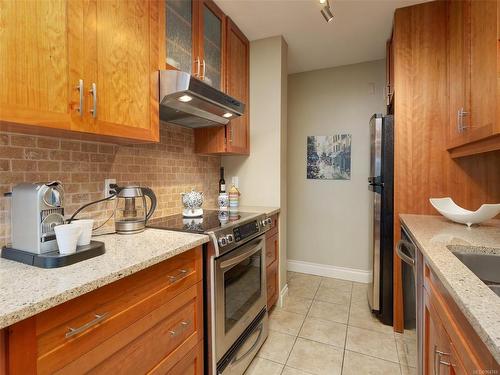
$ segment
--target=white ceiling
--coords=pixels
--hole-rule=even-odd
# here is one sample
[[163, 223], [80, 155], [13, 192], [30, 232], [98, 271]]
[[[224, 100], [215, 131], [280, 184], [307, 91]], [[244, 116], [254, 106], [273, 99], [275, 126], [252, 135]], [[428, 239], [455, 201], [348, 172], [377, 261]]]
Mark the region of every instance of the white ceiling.
[[288, 73], [294, 73], [385, 58], [385, 44], [391, 33], [394, 9], [426, 1], [427, 0], [328, 0], [335, 18], [328, 24], [320, 13], [319, 0], [215, 0], [222, 10], [231, 17], [251, 41], [282, 34], [288, 44]]

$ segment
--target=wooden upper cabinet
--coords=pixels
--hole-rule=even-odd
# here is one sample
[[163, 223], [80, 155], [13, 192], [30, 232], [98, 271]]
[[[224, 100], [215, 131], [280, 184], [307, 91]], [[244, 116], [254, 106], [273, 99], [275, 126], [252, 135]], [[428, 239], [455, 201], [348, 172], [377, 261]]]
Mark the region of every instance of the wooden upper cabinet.
[[0, 121], [3, 127], [12, 128], [14, 123], [20, 125], [19, 130], [30, 131], [25, 125], [35, 125], [42, 133], [44, 128], [69, 130], [120, 139], [147, 141], [159, 140], [158, 117], [159, 21], [159, 2], [135, 0], [125, 2], [118, 0], [91, 0], [86, 2], [62, 0], [44, 1], [0, 0], [0, 75], [2, 82], [0, 89]]
[[97, 0], [91, 4], [87, 17], [89, 25], [88, 40], [90, 55], [87, 60], [89, 65], [87, 111], [90, 116], [88, 124], [90, 131], [106, 135], [118, 135], [127, 138], [150, 140], [158, 140], [159, 108], [158, 98], [159, 42], [159, 2], [138, 0], [127, 1], [117, 0]]
[[491, 0], [464, 0], [460, 1], [448, 0], [448, 71], [449, 93], [449, 115], [448, 148], [453, 158], [500, 149], [500, 123], [497, 112], [500, 89], [498, 45], [499, 41], [497, 13], [499, 5], [497, 1]]
[[227, 139], [227, 153], [248, 154], [249, 150], [249, 87], [249, 41], [232, 20], [228, 19], [227, 24], [227, 42], [226, 65], [226, 92], [231, 96], [245, 104], [245, 112], [241, 117], [233, 119], [227, 126], [228, 130]]
[[212, 86], [220, 90], [224, 90], [224, 67], [225, 15], [212, 0], [165, 0], [166, 18], [165, 36], [166, 42], [165, 57], [166, 68], [184, 71]]
[[249, 140], [250, 136], [249, 129], [249, 41], [232, 20], [228, 18], [226, 20], [224, 66], [224, 72], [225, 92], [236, 99], [245, 103], [245, 113], [240, 117], [233, 119], [224, 127], [201, 128], [195, 130], [195, 152], [205, 154], [249, 154], [250, 150]]
[[0, 0], [0, 122], [17, 123], [63, 129], [69, 129], [72, 121], [79, 123], [79, 94], [76, 87], [83, 76], [82, 65], [82, 36], [83, 28], [82, 17], [83, 9], [80, 2], [69, 2], [65, 0], [43, 1], [15, 0]]
[[199, 79], [212, 86], [220, 90], [224, 89], [224, 67], [225, 15], [212, 0], [203, 0], [197, 2], [200, 7], [199, 15], [200, 19], [199, 30], [200, 34], [199, 38], [199, 54], [200, 64]]

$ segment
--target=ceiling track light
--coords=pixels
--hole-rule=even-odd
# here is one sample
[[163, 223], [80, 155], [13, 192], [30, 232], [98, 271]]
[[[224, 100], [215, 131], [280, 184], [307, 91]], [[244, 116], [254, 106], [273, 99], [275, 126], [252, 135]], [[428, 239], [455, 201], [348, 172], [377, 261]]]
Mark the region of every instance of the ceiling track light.
[[333, 20], [333, 14], [330, 8], [329, 1], [327, 0], [319, 0], [320, 5], [322, 6], [321, 11], [320, 11], [324, 18], [325, 18], [326, 22], [329, 22]]

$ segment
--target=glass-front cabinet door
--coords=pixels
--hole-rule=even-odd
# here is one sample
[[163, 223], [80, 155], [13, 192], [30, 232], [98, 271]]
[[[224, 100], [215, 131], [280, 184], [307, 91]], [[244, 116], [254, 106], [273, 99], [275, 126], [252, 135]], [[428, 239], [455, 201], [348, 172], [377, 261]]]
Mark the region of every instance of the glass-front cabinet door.
[[170, 67], [192, 74], [193, 62], [196, 57], [194, 49], [193, 36], [195, 14], [194, 9], [197, 3], [190, 0], [165, 0], [166, 24], [165, 30], [166, 54], [166, 64]]
[[204, 0], [199, 2], [201, 6], [200, 14], [201, 22], [200, 28], [201, 32], [200, 40], [201, 60], [201, 65], [200, 78], [208, 84], [218, 89], [223, 89], [222, 75], [223, 65], [224, 16], [221, 10], [217, 7], [213, 1], [209, 0]]

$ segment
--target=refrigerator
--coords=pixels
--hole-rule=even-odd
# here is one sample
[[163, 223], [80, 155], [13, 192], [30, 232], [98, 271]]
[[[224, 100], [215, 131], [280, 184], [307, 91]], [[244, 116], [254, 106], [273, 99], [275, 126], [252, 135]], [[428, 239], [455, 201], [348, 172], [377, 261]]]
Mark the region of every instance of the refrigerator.
[[368, 288], [368, 300], [371, 310], [383, 323], [392, 325], [393, 315], [393, 195], [393, 176], [394, 168], [393, 145], [394, 140], [393, 135], [394, 120], [393, 115], [386, 115], [376, 114], [371, 117], [369, 124], [370, 128], [370, 177], [368, 177], [368, 187], [373, 201], [372, 216], [372, 235], [369, 249], [372, 260], [372, 278]]

